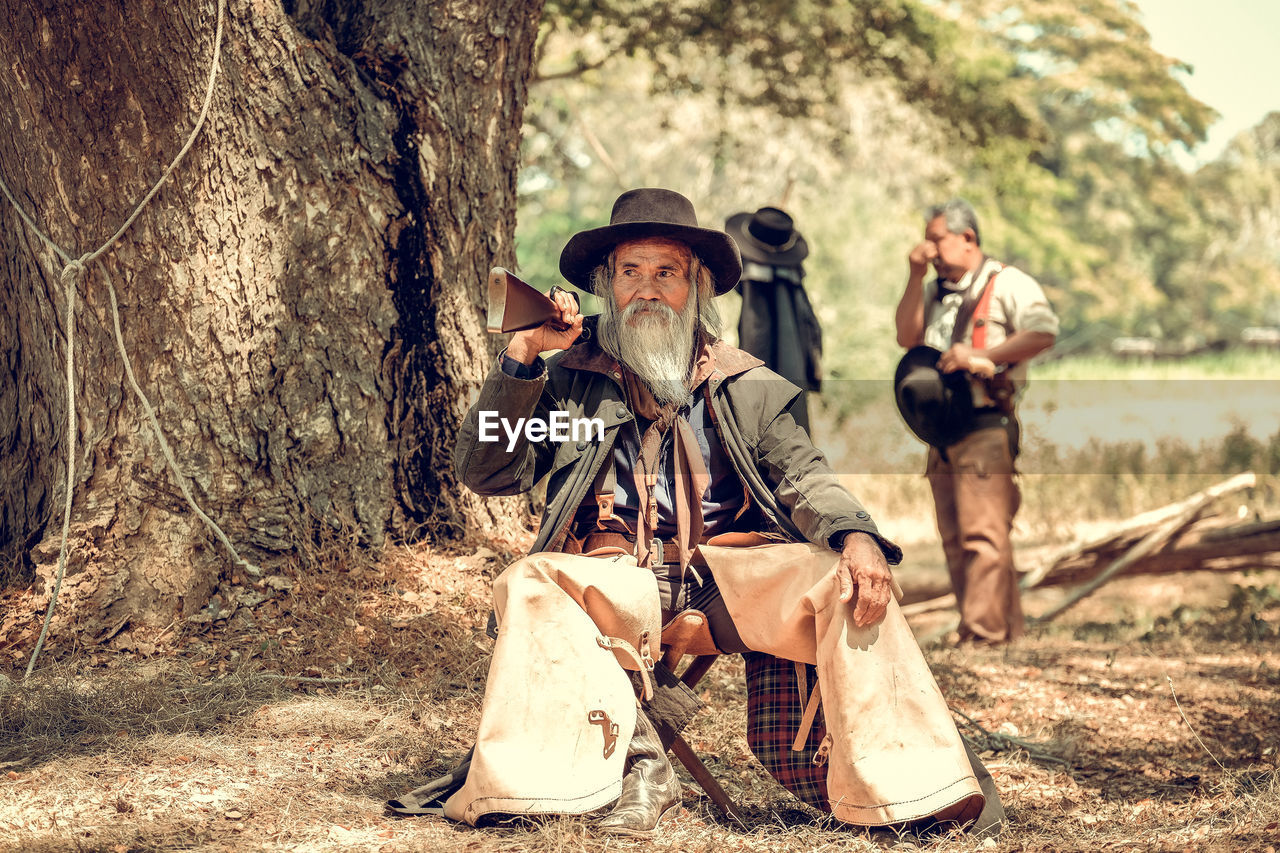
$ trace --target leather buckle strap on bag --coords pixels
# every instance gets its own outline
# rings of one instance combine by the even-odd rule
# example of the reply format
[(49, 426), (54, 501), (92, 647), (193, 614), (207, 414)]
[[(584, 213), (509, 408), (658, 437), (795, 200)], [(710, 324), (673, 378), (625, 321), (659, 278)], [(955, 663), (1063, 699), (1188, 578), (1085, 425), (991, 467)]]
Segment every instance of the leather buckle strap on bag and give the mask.
[(654, 669), (656, 663), (649, 651), (649, 632), (643, 632), (640, 637), (641, 652), (625, 640), (620, 638), (601, 635), (597, 637), (597, 644), (602, 648), (609, 650), (630, 660), (639, 674), (642, 681), (642, 695), (643, 701), (648, 702), (653, 698), (653, 687), (650, 674)]
[[(597, 531), (589, 534), (582, 542), (582, 554), (589, 555), (600, 548), (620, 548), (629, 554), (635, 554), (635, 543), (626, 535), (612, 531)], [(679, 564), (679, 544), (674, 541), (663, 541), (655, 537), (650, 544), (650, 553), (655, 554), (662, 553), (661, 564)], [(701, 566), (705, 564), (696, 548), (691, 559), (691, 564)]]
[(607, 458), (603, 460), (593, 484), (593, 492), (597, 507), (597, 530), (604, 530), (605, 523), (615, 518), (613, 511), (615, 502), (616, 484), (616, 471), (614, 458)]

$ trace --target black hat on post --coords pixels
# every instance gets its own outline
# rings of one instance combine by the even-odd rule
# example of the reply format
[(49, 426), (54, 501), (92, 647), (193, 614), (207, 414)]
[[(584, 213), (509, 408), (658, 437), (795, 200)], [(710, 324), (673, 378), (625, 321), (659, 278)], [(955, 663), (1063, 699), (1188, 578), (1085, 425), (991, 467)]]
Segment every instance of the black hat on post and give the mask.
[(900, 361), (895, 372), (894, 385), (895, 397), (899, 411), (910, 430), (923, 441), (935, 447), (944, 448), (964, 437), (970, 431), (974, 418), (972, 396), (967, 372), (959, 371), (944, 373), (938, 369), (937, 363), (942, 353), (933, 347), (917, 346), (908, 351)]
[(796, 266), (808, 256), (809, 250), (804, 237), (795, 229), (792, 217), (784, 211), (775, 207), (761, 207), (754, 214), (745, 212), (735, 214), (726, 221), (726, 230), (737, 242), (743, 258), (756, 263), (777, 266)]
[(638, 188), (623, 193), (614, 204), (609, 225), (580, 232), (571, 237), (561, 254), (560, 270), (565, 279), (578, 288), (591, 292), (590, 276), (594, 269), (605, 261), (610, 251), (623, 242), (651, 237), (661, 237), (686, 243), (715, 276), (715, 295), (727, 293), (737, 284), (742, 270), (739, 250), (733, 239), (723, 231), (699, 226), (692, 203), (677, 192), (660, 188)]

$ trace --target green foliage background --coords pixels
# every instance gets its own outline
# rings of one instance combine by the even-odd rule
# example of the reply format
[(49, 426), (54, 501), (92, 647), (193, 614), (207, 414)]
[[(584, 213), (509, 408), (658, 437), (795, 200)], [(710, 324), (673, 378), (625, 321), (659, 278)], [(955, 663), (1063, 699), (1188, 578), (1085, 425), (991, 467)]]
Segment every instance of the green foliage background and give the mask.
[(775, 203), (790, 211), (812, 247), (806, 281), (828, 338), (826, 373), (833, 379), (887, 377), (897, 357), (891, 316), (906, 275), (905, 255), (923, 231), (922, 207), (961, 194), (978, 207), (986, 250), (1040, 278), (1064, 321), (1057, 355), (1103, 350), (1116, 335), (1154, 336), (1170, 351), (1236, 340), (1246, 325), (1280, 325), (1280, 112), (1238, 138), (1218, 161), (1191, 173), (1178, 166), (1174, 152), (1202, 141), (1215, 113), (1184, 90), (1185, 65), (1152, 49), (1137, 6), (1125, 0), (923, 2), (919, 0), (757, 0), (750, 2), (623, 0), (552, 0), (545, 8), (537, 78), (527, 107), (517, 251), (527, 279), (545, 288), (559, 282), (555, 261), (571, 232), (606, 222), (613, 199), (625, 188), (659, 184), (693, 198), (704, 224), (719, 225), (733, 212)]

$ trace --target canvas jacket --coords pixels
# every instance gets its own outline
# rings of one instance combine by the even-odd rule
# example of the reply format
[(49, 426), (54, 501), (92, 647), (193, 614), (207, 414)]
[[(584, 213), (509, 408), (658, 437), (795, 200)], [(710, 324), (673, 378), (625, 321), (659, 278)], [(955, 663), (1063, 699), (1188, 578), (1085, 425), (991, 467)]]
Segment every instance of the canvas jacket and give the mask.
[[(549, 476), (545, 509), (532, 552), (562, 550), (576, 511), (589, 494), (601, 465), (610, 461), (619, 430), (634, 417), (626, 404), (619, 364), (590, 341), (579, 340), (574, 346), (547, 359), (545, 374), (529, 380), (511, 377), (494, 364), (464, 422), (452, 456), (456, 474), (472, 490), (487, 497), (525, 493), (544, 476)], [(713, 346), (717, 368), (697, 392), (709, 395), (717, 430), (731, 463), (753, 500), (777, 530), (793, 540), (831, 546), (836, 535), (862, 530), (876, 538), (890, 563), (901, 562), (901, 549), (881, 536), (868, 512), (839, 482), (820, 451), (784, 411), (801, 391), (749, 355), (718, 340)], [(552, 411), (566, 411), (568, 419), (599, 418), (604, 424), (604, 439), (555, 442), (525, 440), (523, 432), (510, 452), (506, 433), (499, 427), (499, 441), (480, 442), (480, 412), (491, 411), (514, 424), (518, 418), (548, 418)]]

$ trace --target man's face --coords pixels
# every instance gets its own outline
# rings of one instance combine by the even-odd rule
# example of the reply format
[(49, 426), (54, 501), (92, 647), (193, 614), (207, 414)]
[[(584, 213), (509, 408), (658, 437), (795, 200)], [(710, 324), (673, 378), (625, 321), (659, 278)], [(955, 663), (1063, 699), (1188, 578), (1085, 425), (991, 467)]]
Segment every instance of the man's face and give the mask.
[(977, 251), (976, 238), (970, 229), (961, 234), (952, 233), (947, 228), (945, 216), (938, 216), (928, 223), (925, 233), (925, 240), (935, 247), (936, 255), (932, 258), (932, 262), (940, 278), (954, 282), (959, 280), (977, 261)]
[(682, 243), (664, 238), (646, 238), (618, 244), (614, 252), (613, 290), (615, 304), (619, 310), (627, 309), (633, 302), (637, 303), (626, 315), (628, 324), (633, 324), (651, 310), (664, 305), (677, 315), (681, 314), (691, 294), (690, 269), (692, 256), (689, 247)]
[(691, 365), (699, 311), (699, 302), (691, 285), (692, 252), (687, 245), (667, 239), (647, 238), (619, 244), (614, 250), (611, 288), (598, 327), (600, 346), (636, 375), (649, 389), (661, 404), (687, 401), (689, 392), (685, 385)]

